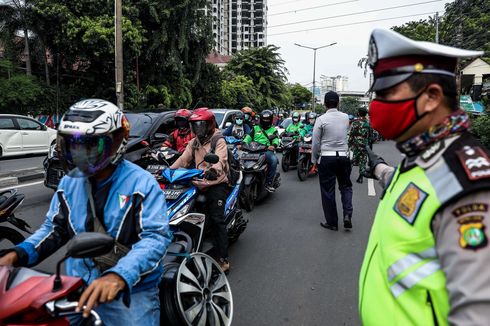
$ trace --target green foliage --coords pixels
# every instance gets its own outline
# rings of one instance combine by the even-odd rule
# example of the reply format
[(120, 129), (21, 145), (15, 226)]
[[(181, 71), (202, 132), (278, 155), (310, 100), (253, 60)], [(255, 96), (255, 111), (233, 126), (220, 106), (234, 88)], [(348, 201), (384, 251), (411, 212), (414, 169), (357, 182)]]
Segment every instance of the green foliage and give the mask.
[(223, 78), (222, 74), (219, 68), (212, 64), (204, 64), (198, 81), (193, 88), (193, 102), (192, 107), (198, 107), (204, 105), (210, 107), (221, 107), (221, 97), (220, 95)]
[(352, 115), (356, 116), (358, 110), (361, 105), (358, 98), (356, 97), (352, 97), (346, 96), (348, 97), (342, 97), (339, 105), (342, 112)]
[(235, 55), (229, 64), (227, 65), (226, 70), (236, 75), (241, 75), (246, 77), (252, 81), (257, 91), (261, 97), (254, 108), (260, 111), (274, 107), (280, 106), (284, 99), (283, 94), (285, 91), (285, 85), (287, 69), (284, 66), (285, 61), (280, 56), (278, 52), (279, 48), (270, 44), (269, 46), (244, 50)]
[(426, 41), (435, 42), (435, 22), (433, 17), (429, 17), (429, 19), (425, 19), (417, 21), (412, 21), (407, 23), (400, 26), (396, 26), (391, 29), (405, 36), (414, 40), (422, 41)]
[(480, 140), (483, 144), (489, 148), (490, 148), (490, 114), (486, 114), (477, 117), (472, 120), (472, 128), (471, 126), (472, 131)]
[(261, 102), (260, 95), (255, 89), (254, 84), (252, 80), (242, 75), (237, 75), (239, 76), (235, 76), (230, 80), (226, 80), (222, 81), (221, 90), (221, 102), (223, 106), (227, 108), (231, 108), (240, 109), (245, 106), (256, 107)]
[(297, 83), (293, 85), (289, 85), (289, 90), (291, 94), (292, 98), (292, 102), (295, 107), (297, 108), (301, 107), (301, 105), (305, 103), (308, 104), (312, 101), (312, 92), (305, 87)]
[(37, 99), (43, 96), (44, 89), (31, 77), (26, 75), (15, 75), (9, 79), (5, 78), (0, 78), (0, 89), (2, 90), (0, 93), (0, 112), (5, 113), (9, 113), (24, 114), (31, 110), (36, 109), (36, 105)]

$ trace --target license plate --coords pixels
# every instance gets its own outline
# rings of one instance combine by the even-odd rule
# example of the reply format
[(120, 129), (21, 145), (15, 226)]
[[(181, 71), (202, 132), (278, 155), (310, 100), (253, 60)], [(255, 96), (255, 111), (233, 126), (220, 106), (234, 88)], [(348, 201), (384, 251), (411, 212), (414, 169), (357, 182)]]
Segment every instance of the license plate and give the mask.
[(160, 171), (162, 171), (166, 169), (167, 167), (164, 165), (149, 165), (146, 169), (148, 172), (153, 173)]
[(310, 144), (303, 144), (302, 143), (301, 148), (312, 148), (312, 145)]
[(283, 136), (282, 141), (288, 142), (293, 140), (293, 137), (284, 137)]
[(260, 154), (243, 154), (241, 157), (242, 160), (258, 160), (260, 158)]
[(165, 189), (163, 191), (167, 200), (174, 200), (180, 197), (181, 194), (185, 192), (185, 190)]
[(312, 153), (312, 149), (304, 148), (300, 148), (299, 151), (301, 153)]

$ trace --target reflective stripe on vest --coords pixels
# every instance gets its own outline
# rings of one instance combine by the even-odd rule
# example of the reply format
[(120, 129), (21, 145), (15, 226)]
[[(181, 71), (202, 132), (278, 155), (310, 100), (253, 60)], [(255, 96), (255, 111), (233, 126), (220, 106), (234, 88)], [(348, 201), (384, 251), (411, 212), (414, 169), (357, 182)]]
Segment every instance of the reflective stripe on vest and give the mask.
[(399, 296), (411, 288), (424, 279), (428, 277), (436, 272), (441, 269), (440, 265), (438, 260), (433, 260), (423, 265), (411, 272), (407, 275), (391, 286), (390, 289), (395, 298)]
[(437, 255), (435, 247), (431, 247), (423, 252), (417, 253), (413, 253), (409, 254), (398, 260), (389, 267), (388, 272), (388, 279), (390, 282), (407, 270), (412, 267), (426, 259), (436, 259)]

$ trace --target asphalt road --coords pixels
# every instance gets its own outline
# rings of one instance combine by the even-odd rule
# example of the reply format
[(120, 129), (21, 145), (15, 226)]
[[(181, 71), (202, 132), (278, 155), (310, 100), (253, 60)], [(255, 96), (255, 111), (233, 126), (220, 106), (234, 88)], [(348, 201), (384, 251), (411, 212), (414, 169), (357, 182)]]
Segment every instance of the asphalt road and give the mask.
[[(333, 232), (320, 227), (319, 223), (324, 221), (317, 176), (301, 183), (296, 174), (296, 169), (286, 173), (282, 173), (282, 185), (275, 193), (255, 208), (253, 212), (245, 215), (249, 218), (248, 228), (238, 241), (230, 249), (231, 271), (229, 278), (233, 292), (235, 312), (233, 325), (359, 325), (357, 306), (358, 276), (375, 210), (378, 202), (381, 189), (376, 185), (376, 196), (368, 196), (368, 183), (358, 184), (354, 182), (354, 199), (353, 230)], [(16, 215), (28, 221), (35, 230), (42, 222), (53, 192), (41, 184), (18, 188), (27, 197)], [(389, 164), (398, 163), (400, 156), (391, 142), (384, 142), (375, 146), (374, 150), (382, 155)], [(61, 257), (63, 248), (58, 253), (41, 263), (38, 268), (45, 271), (54, 271), (56, 261)], [(358, 170), (355, 166), (351, 177), (353, 181), (357, 178)], [(339, 193), (337, 194), (339, 216), (342, 216)]]
[(20, 170), (30, 168), (43, 168), (43, 161), (47, 154), (37, 154), (35, 155), (24, 156), (12, 157), (8, 157), (0, 158), (0, 172), (7, 172), (16, 170)]

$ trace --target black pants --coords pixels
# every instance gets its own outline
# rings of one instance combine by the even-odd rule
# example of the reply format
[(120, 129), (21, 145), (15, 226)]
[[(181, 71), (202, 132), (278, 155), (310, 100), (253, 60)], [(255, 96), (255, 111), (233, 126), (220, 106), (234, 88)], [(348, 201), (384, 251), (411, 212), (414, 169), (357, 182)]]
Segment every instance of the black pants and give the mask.
[(214, 245), (219, 258), (228, 258), (228, 243), (227, 226), (225, 220), (225, 206), (229, 191), (227, 184), (219, 184), (217, 185), (211, 186), (205, 191), (206, 199), (206, 219), (210, 224), (210, 228), (213, 238)]
[(349, 215), (351, 216), (353, 211), (352, 202), (352, 183), (350, 179), (351, 169), (350, 159), (348, 157), (336, 156), (322, 156), (321, 159), (319, 169), (319, 177), (323, 209), (326, 222), (332, 226), (338, 226), (338, 218), (335, 195), (335, 184), (337, 179), (341, 196), (344, 216)]

